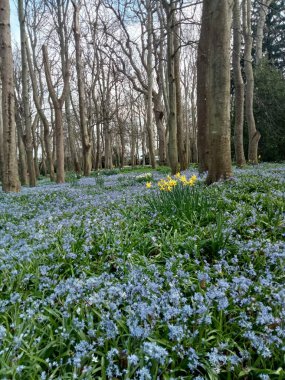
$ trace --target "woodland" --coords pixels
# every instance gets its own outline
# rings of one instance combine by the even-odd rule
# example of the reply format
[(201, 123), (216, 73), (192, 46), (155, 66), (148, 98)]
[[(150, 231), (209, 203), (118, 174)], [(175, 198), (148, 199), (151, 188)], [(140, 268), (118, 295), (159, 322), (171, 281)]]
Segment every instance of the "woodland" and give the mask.
[[(1, 0), (0, 7), (0, 205), (0, 379), (19, 380), (75, 379), (88, 380), (176, 380), (285, 379), (285, 0)], [(13, 12), (16, 7), (19, 36), (12, 35)]]

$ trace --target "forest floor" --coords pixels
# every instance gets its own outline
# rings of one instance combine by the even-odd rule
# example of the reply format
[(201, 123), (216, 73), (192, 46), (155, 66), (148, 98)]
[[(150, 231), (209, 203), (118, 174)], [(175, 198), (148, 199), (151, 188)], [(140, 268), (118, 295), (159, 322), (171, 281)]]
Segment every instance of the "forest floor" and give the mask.
[(207, 187), (194, 168), (184, 173), (186, 177), (166, 178), (165, 170), (153, 171), (145, 168), (138, 171), (105, 171), (87, 178), (79, 178), (70, 174), (65, 185), (54, 185), (43, 179), (36, 188), (23, 188), (20, 194), (0, 194), (0, 379), (103, 379), (162, 379), (285, 379), (285, 164), (265, 164), (234, 170), (233, 180)]

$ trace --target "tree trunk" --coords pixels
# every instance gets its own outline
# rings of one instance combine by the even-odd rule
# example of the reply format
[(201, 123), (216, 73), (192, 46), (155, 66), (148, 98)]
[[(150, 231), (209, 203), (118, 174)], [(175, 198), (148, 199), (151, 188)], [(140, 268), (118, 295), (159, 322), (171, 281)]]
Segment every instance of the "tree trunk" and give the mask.
[(240, 58), (241, 46), (241, 21), (240, 0), (234, 0), (233, 19), (233, 55), (232, 59), (233, 63), (233, 68), (235, 91), (235, 115), (234, 138), (235, 150), (236, 162), (238, 167), (241, 167), (246, 164), (244, 152), (243, 137), (244, 113), (244, 83), (241, 70)]
[(209, 60), (209, 96), (207, 104), (209, 112), (209, 131), (210, 151), (209, 170), (207, 180), (208, 184), (231, 177), (232, 173), (231, 158), (230, 133), (230, 50), (232, 1), (228, 0), (204, 0), (204, 6), (209, 8), (210, 19), (208, 21), (210, 24), (210, 29), (209, 42), (211, 46)]
[(38, 113), (37, 113), (32, 123), (32, 133), (33, 141), (34, 159), (34, 163), (36, 178), (39, 178), (40, 172), (39, 168), (38, 155), (38, 148), (39, 144), (37, 140), (37, 136), (36, 131), (37, 130), (40, 118)]
[(27, 162), (26, 152), (23, 135), (22, 121), (20, 115), (21, 114), (20, 110), (20, 106), (18, 101), (16, 97), (15, 98), (15, 102), (16, 112), (15, 117), (17, 133), (18, 147), (18, 156), (19, 178), (22, 186), (27, 186), (29, 183), (28, 175)]
[(168, 158), (171, 169), (172, 174), (176, 174), (179, 170), (178, 158), (177, 139), (177, 96), (175, 72), (174, 51), (174, 45), (175, 13), (175, 5), (173, 1), (169, 4), (165, 1), (163, 1), (163, 5), (166, 12), (167, 18), (167, 57), (168, 97), (169, 101), (168, 128)]
[(92, 156), (91, 143), (89, 134), (87, 126), (87, 114), (85, 94), (85, 88), (83, 74), (82, 54), (81, 47), (80, 36), (79, 13), (79, 9), (77, 5), (73, 1), (74, 11), (74, 22), (73, 27), (75, 43), (76, 57), (77, 83), (78, 88), (79, 104), (80, 126), (82, 144), (83, 164), (83, 172), (85, 176), (89, 176), (92, 168)]
[(69, 83), (69, 65), (67, 64), (64, 80), (64, 86), (60, 98), (58, 98), (52, 84), (49, 62), (48, 57), (47, 49), (44, 44), (42, 48), (43, 52), (43, 59), (48, 89), (54, 107), (55, 115), (55, 125), (56, 147), (57, 170), (56, 181), (58, 183), (64, 183), (64, 146), (63, 123), (62, 110), (65, 99), (68, 93)]
[(162, 165), (166, 165), (166, 140), (165, 129), (163, 120), (164, 116), (164, 111), (162, 102), (161, 95), (160, 93), (153, 95), (154, 111), (154, 115), (157, 128), (158, 138), (158, 146), (159, 164)]
[[(69, 47), (68, 45), (69, 33), (67, 29), (68, 21), (66, 17), (67, 13), (64, 8), (68, 5), (69, 1), (57, 0), (57, 19), (58, 25), (57, 32), (59, 37), (60, 49), (61, 63), (63, 76), (65, 77), (67, 74), (66, 72), (69, 60)], [(64, 107), (65, 105), (65, 118), (67, 125), (68, 134), (69, 142), (69, 146), (71, 158), (73, 164), (73, 168), (77, 174), (81, 172), (81, 168), (77, 151), (76, 146), (74, 126), (71, 115), (71, 98), (70, 85), (71, 84), (67, 83), (66, 97)]]
[(243, 5), (243, 29), (245, 44), (244, 57), (244, 61), (246, 81), (245, 108), (246, 117), (248, 128), (248, 161), (253, 164), (258, 164), (258, 144), (261, 136), (259, 132), (256, 128), (255, 120), (253, 112), (253, 105), (254, 83), (254, 79), (252, 63), (252, 47), (253, 41), (251, 27), (251, 0), (244, 0)]
[(110, 127), (108, 123), (105, 123), (104, 127), (104, 131), (105, 149), (105, 168), (108, 169), (112, 169), (113, 164), (112, 161), (112, 137)]
[(22, 100), (23, 104), (24, 124), (24, 131), (25, 139), (24, 139), (26, 151), (29, 177), (29, 183), (30, 187), (36, 186), (36, 175), (33, 154), (33, 147), (32, 128), (31, 115), (29, 101), (29, 96), (28, 73), (28, 68), (26, 46), (25, 16), (24, 13), (23, 0), (18, 0), (18, 7), (20, 28), (21, 46), (21, 52), (22, 74), (21, 72), (22, 80)]
[(182, 98), (181, 88), (180, 71), (180, 26), (177, 21), (174, 14), (174, 25), (175, 23), (174, 32), (174, 73), (176, 88), (176, 101), (177, 109), (176, 107), (177, 115), (177, 134), (178, 154), (178, 158), (180, 166), (180, 170), (186, 170), (187, 168), (186, 151), (184, 129), (183, 117)]
[(264, 35), (264, 28), (266, 20), (266, 15), (267, 17), (269, 7), (271, 4), (273, 0), (262, 0), (264, 1), (260, 2), (259, 9), (257, 26), (256, 35), (256, 65), (260, 64), (262, 57), (262, 47)]
[(154, 147), (153, 142), (153, 101), (152, 97), (153, 87), (153, 66), (152, 47), (153, 37), (152, 35), (153, 31), (152, 8), (152, 4), (151, 0), (148, 0), (146, 8), (147, 8), (147, 75), (148, 79), (147, 92), (147, 109), (146, 128), (148, 136), (148, 142), (150, 159), (150, 163), (152, 168), (156, 168), (156, 163)]
[(1, 69), (2, 89), (2, 107), (3, 129), (3, 154), (4, 158), (3, 167), (3, 178), (2, 187), (4, 192), (16, 192), (20, 191), (20, 184), (18, 172), (18, 168), (16, 148), (16, 134), (15, 111), (14, 85), (13, 70), (13, 60), (11, 44), (10, 19), (10, 7), (9, 0), (1, 0), (0, 15), (0, 42), (1, 50), (0, 54), (2, 70)]
[(56, 147), (56, 157), (57, 167), (56, 178), (56, 182), (60, 184), (65, 182), (64, 161), (64, 140), (63, 127), (63, 123), (62, 108), (60, 107), (56, 107), (55, 110), (55, 125)]
[[(32, 85), (33, 97), (34, 103), (43, 125), (44, 129), (44, 139), (46, 154), (47, 156), (48, 168), (51, 181), (55, 181), (55, 176), (53, 159), (52, 154), (50, 136), (50, 131), (49, 122), (42, 108), (41, 99), (39, 98), (37, 81), (33, 65), (32, 64), (31, 55), (29, 49), (28, 44), (26, 45), (27, 51), (27, 58), (29, 67), (29, 71)], [(41, 93), (43, 92), (42, 87), (42, 82), (41, 77), (39, 79), (40, 83)]]
[[(1, 80), (0, 83), (0, 180), (2, 183), (3, 179), (3, 166), (4, 162), (3, 149), (3, 129), (2, 110), (2, 89)], [(1, 56), (0, 58), (0, 78), (1, 76)]]
[(204, 172), (208, 170), (209, 166), (209, 116), (208, 112), (209, 92), (209, 85), (208, 80), (210, 48), (211, 48), (210, 41), (210, 27), (211, 25), (210, 20), (211, 16), (208, 1), (203, 1), (202, 20), (199, 43), (198, 45), (197, 68), (197, 138), (198, 158), (199, 172)]
[(100, 128), (100, 124), (98, 121), (96, 124), (96, 161), (95, 170), (98, 170), (102, 168), (102, 164), (101, 149), (101, 143), (100, 141), (101, 137)]

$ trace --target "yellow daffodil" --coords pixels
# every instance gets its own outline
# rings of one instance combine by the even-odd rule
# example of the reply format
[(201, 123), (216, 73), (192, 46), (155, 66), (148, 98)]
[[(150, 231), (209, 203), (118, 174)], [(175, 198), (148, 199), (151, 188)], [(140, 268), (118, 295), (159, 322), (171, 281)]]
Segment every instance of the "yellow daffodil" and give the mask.
[(146, 182), (146, 188), (148, 188), (148, 189), (152, 187), (152, 183), (150, 182)]
[(173, 179), (171, 179), (170, 181), (169, 179), (168, 185), (172, 187), (175, 187), (177, 185), (177, 181)]
[(180, 177), (180, 180), (183, 185), (186, 185), (187, 183), (187, 179), (185, 175), (184, 175)]

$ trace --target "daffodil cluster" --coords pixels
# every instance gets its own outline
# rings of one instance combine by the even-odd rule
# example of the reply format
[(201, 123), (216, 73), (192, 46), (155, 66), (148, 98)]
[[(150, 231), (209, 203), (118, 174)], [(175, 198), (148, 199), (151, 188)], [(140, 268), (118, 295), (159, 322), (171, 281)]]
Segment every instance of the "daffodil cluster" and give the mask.
[[(158, 186), (161, 191), (164, 191), (171, 192), (175, 186), (176, 187), (178, 184), (182, 184), (184, 186), (194, 186), (194, 185), (197, 180), (197, 176), (195, 175), (194, 175), (188, 179), (187, 179), (185, 175), (180, 175), (182, 174), (178, 173), (173, 177), (169, 176), (168, 175), (166, 179), (162, 179), (158, 182)], [(151, 185), (152, 184), (150, 184), (146, 186), (150, 189)]]

